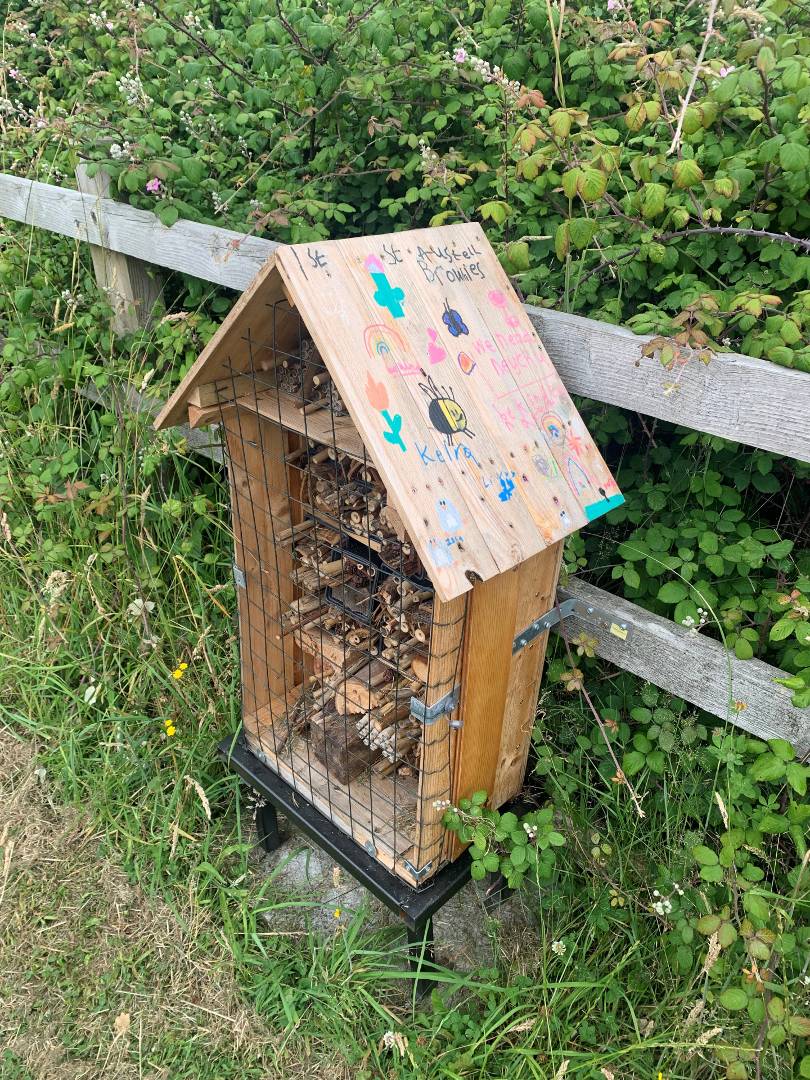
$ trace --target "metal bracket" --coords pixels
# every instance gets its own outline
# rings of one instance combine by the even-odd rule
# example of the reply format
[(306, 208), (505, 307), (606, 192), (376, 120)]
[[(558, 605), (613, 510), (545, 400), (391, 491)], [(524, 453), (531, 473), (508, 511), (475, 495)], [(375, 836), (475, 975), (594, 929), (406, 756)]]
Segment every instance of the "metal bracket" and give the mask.
[(417, 869), (409, 860), (403, 858), (403, 865), (414, 878), (418, 882), (429, 873), (432, 867), (432, 861), (430, 861), (424, 865), (421, 869)]
[(624, 641), (628, 640), (632, 632), (626, 623), (616, 623), (614, 615), (608, 610), (583, 603), (580, 599), (569, 598), (540, 616), (514, 638), (512, 650), (513, 654), (532, 642), (535, 638), (549, 630), (563, 619), (575, 614), (584, 621), (594, 623)]
[(411, 715), (426, 725), (434, 723), (441, 715), (452, 712), (458, 703), (460, 688), (456, 686), (431, 706), (426, 705), (416, 697), (411, 697), (410, 709)]
[(541, 634), (545, 632), (564, 618), (574, 613), (577, 607), (577, 600), (569, 599), (548, 611), (539, 617), (514, 638), (512, 649), (513, 654), (519, 651)]
[(233, 569), (233, 576), (234, 582), (237, 588), (246, 588), (246, 580), (244, 572), (240, 567), (233, 563), (232, 571)]

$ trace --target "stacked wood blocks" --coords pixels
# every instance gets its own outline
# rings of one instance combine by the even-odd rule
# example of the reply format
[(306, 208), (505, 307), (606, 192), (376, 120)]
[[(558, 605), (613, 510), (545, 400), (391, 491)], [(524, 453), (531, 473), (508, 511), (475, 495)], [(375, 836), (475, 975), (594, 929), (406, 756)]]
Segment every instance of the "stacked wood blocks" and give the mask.
[(423, 694), (427, 678), (433, 590), (393, 508), (387, 506), (385, 489), (375, 469), (332, 448), (312, 447), (290, 455), (288, 466), (300, 470), (300, 522), (277, 534), (274, 542), (290, 545), (294, 561), (293, 579), (297, 595), (282, 616), (281, 635), (291, 634), (306, 658), (306, 678), (300, 696), (288, 710), (286, 738), (307, 737), (315, 756), (331, 777), (344, 785), (368, 770), (405, 779), (415, 778), (419, 765), (420, 724), (410, 714), (411, 697)]

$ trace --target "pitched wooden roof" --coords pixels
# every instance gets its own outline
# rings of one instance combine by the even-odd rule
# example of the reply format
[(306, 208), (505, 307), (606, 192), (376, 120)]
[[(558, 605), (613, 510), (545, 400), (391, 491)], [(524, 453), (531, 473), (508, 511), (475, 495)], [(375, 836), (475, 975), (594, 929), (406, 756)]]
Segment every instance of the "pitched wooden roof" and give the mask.
[(616, 485), (479, 225), (459, 224), (439, 228), (279, 248), (249, 291), (245, 293), (156, 421), (158, 427), (179, 421), (190, 390), (231, 370), (248, 370), (247, 338), (267, 342), (267, 305), (284, 289), (306, 325), (442, 599), (449, 600), (482, 580), (511, 568), (624, 501)]

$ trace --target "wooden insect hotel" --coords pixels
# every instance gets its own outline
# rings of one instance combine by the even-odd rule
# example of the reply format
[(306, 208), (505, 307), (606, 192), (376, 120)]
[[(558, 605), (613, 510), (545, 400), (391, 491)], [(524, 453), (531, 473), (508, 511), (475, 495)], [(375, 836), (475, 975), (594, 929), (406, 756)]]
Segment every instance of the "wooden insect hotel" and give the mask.
[(220, 424), (230, 480), (240, 632), (244, 735), (252, 752), (328, 819), (405, 882), (420, 887), (461, 850), (442, 826), (444, 804), (485, 788), (494, 807), (517, 795), (523, 782), (548, 633), (537, 620), (554, 605), (563, 538), (623, 501), (621, 495), (480, 227), (462, 224), (388, 235), (279, 247), (238, 302), (157, 419), (155, 426)]

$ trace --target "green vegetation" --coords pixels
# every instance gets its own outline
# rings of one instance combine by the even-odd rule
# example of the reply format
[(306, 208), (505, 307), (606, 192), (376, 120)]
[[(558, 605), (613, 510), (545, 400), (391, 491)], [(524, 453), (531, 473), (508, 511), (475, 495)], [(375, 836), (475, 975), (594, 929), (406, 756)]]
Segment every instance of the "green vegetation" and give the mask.
[[(214, 973), (257, 1031), (252, 1050), (231, 1048), (222, 1032), (197, 1045), (181, 1020), (114, 1043), (118, 1072), (164, 1068), (171, 1076), (308, 1075), (475, 1077), (611, 1079), (810, 1076), (807, 769), (780, 740), (766, 744), (595, 662), (587, 637), (553, 657), (537, 721), (532, 814), (523, 822), (481, 810), (480, 796), (447, 816), (475, 845), (476, 874), (500, 864), (537, 914), (536, 942), (517, 956), (504, 940), (492, 971), (432, 973), (437, 992), (416, 1008), (399, 939), (348, 919), (333, 937), (274, 935), (263, 915), (290, 901), (253, 871), (246, 809), (235, 780), (211, 760), (214, 743), (237, 726), (239, 709), (226, 495), (219, 472), (120, 407), (94, 407), (75, 392), (91, 379), (107, 390), (121, 380), (164, 394), (191, 362), (233, 299), (193, 278), (167, 278), (168, 319), (122, 343), (109, 335), (105, 299), (94, 287), (87, 247), (12, 226), (0, 234), (2, 460), (0, 475), (0, 718), (9, 731), (31, 742), (58, 796), (90, 813), (99, 856), (124, 866), (139, 896), (137, 918), (171, 910), (184, 946)], [(47, 0), (7, 16), (0, 74), (1, 170), (67, 184), (80, 156), (109, 171), (121, 196), (171, 222), (181, 215), (293, 241), (476, 217), (528, 298), (661, 335), (652, 345), (677, 389), (686, 369), (730, 348), (808, 370), (807, 140), (810, 76), (806, 5), (771, 0), (743, 9), (721, 2), (694, 89), (688, 90), (705, 34), (707, 5), (669, 2), (430, 4), (268, 5), (251, 2), (91, 7), (73, 0)], [(586, 418), (627, 496), (627, 504), (570, 542), (565, 563), (650, 608), (783, 669), (797, 706), (810, 705), (806, 465), (586, 402)], [(54, 868), (26, 876), (17, 818), (9, 817), (0, 864), (14, 906), (0, 933), (0, 949), (77, 911), (62, 959), (12, 951), (38, 1001), (51, 994), (50, 1031), (74, 1063), (104, 1062), (119, 987), (171, 978), (164, 957), (91, 940), (105, 907), (89, 896), (63, 904)], [(577, 692), (584, 680), (646, 815), (638, 816), (609, 749)], [(77, 976), (83, 956), (121, 955), (108, 983)], [(25, 1046), (0, 1056), (0, 1076), (26, 1077)], [(12, 1005), (8, 1030), (22, 1030), (28, 1007)]]

